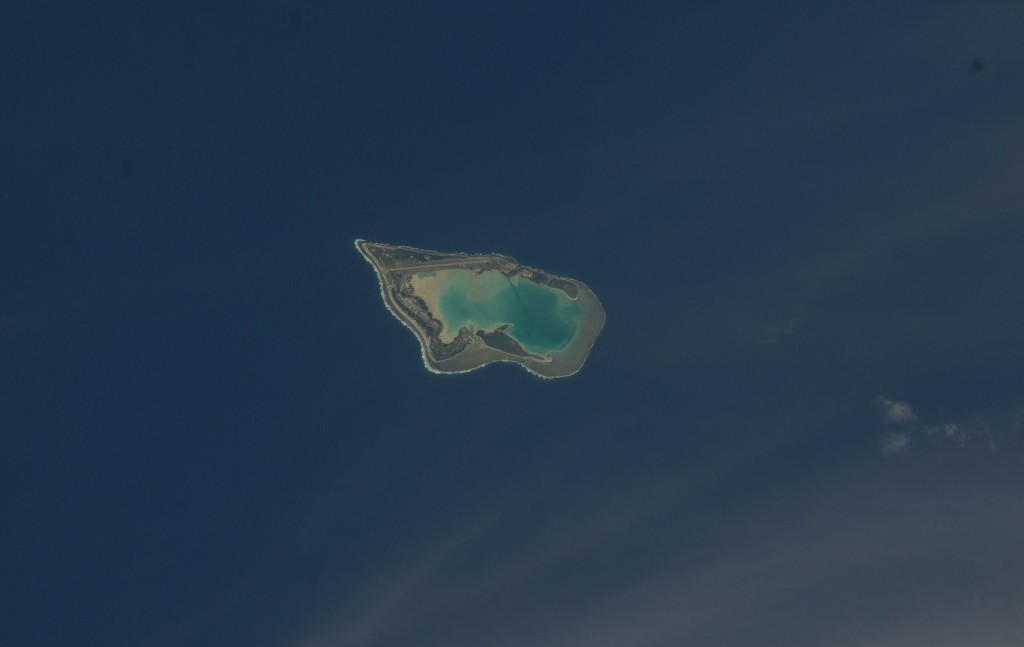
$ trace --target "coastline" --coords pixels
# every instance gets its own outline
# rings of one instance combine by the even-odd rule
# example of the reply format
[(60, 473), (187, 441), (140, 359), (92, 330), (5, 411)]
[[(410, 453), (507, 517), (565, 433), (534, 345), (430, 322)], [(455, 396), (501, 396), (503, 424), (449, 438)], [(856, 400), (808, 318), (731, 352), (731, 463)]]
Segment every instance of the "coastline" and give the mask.
[[(582, 336), (579, 344), (570, 343), (568, 353), (556, 354), (543, 360), (507, 358), (504, 353), (488, 347), (469, 349), (457, 356), (440, 361), (432, 360), (428, 350), (430, 341), (414, 322), (409, 321), (398, 305), (393, 303), (389, 291), (385, 289), (385, 275), (388, 271), (377, 264), (376, 260), (363, 249), (363, 245), (377, 245), (383, 247), (403, 248), (356, 238), (353, 243), (358, 252), (374, 269), (382, 299), (388, 312), (414, 333), (419, 344), (424, 368), (434, 374), (458, 374), (469, 373), (495, 362), (504, 362), (518, 365), (533, 375), (542, 379), (558, 379), (573, 376), (581, 370), (606, 322), (604, 310), (596, 296), (584, 283), (568, 277), (555, 277), (577, 285), (578, 293), (574, 301), (588, 303), (591, 315), (576, 336)], [(450, 253), (418, 248), (404, 247), (419, 252), (447, 257), (463, 257), (470, 261), (482, 258), (495, 258), (515, 262), (508, 257), (497, 254), (480, 254)], [(587, 350), (582, 354), (571, 352), (574, 345), (580, 348), (585, 340)], [(556, 374), (553, 369), (572, 365), (572, 371)]]

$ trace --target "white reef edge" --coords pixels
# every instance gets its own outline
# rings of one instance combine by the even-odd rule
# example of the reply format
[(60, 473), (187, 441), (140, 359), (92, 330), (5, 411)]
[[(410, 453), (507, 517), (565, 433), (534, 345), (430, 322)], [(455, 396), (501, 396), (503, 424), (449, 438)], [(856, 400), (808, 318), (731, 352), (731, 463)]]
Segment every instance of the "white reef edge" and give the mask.
[[(494, 363), (510, 363), (518, 366), (535, 376), (544, 380), (559, 380), (573, 376), (580, 372), (585, 364), (593, 347), (588, 348), (587, 352), (577, 369), (568, 374), (552, 376), (539, 373), (522, 363), (512, 359), (506, 359), (500, 358), (491, 360), (472, 368), (462, 370), (440, 371), (431, 366), (426, 350), (426, 346), (420, 332), (412, 326), (390, 306), (385, 290), (383, 279), (381, 272), (373, 261), (360, 247), (360, 243), (366, 243), (372, 245), (393, 246), (385, 243), (377, 243), (360, 238), (356, 238), (353, 244), (360, 254), (373, 269), (378, 279), (378, 285), (383, 303), (389, 313), (414, 334), (420, 347), (424, 368), (432, 374), (441, 375), (453, 375), (470, 373)], [(468, 256), (503, 256), (499, 254), (469, 254), (462, 252), (442, 252), (417, 247), (416, 250), (444, 255), (459, 254), (464, 254)]]

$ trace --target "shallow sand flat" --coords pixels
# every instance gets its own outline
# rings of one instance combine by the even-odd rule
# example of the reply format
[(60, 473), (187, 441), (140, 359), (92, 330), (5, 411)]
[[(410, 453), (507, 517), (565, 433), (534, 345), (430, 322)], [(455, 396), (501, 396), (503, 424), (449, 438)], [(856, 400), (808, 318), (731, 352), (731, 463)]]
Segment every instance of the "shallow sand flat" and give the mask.
[(449, 343), (463, 326), (473, 332), (479, 330), (490, 332), (504, 325), (510, 326), (504, 331), (516, 340), (529, 352), (541, 355), (560, 350), (569, 344), (578, 329), (577, 321), (582, 311), (581, 304), (569, 298), (559, 290), (536, 284), (519, 276), (508, 277), (495, 270), (478, 273), (460, 268), (429, 273), (416, 273), (411, 276), (413, 291), (425, 302), (432, 313), (444, 326), (439, 336), (442, 342)]
[(424, 277), (417, 273), (412, 275), (411, 282), (415, 294), (424, 300), (430, 310), (444, 325), (440, 337), (443, 342), (449, 342), (457, 336), (459, 327), (451, 325), (446, 319), (441, 307), (441, 296), (452, 284), (467, 289), (467, 297), (475, 301), (484, 302), (496, 298), (499, 293), (507, 287), (507, 278), (495, 271), (489, 271), (478, 274), (466, 269), (451, 269), (427, 273)]

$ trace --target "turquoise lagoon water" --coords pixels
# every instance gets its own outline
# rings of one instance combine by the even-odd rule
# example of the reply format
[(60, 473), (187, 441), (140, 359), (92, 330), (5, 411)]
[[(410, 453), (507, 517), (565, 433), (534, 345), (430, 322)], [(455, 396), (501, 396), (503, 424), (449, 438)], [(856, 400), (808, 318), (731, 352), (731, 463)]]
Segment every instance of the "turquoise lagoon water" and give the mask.
[(478, 276), (469, 271), (456, 270), (446, 273), (446, 285), (439, 294), (440, 315), (453, 332), (466, 325), (473, 329), (490, 329), (504, 323), (513, 324), (505, 332), (516, 339), (528, 351), (540, 354), (563, 349), (574, 337), (578, 327), (577, 318), (583, 313), (580, 304), (569, 299), (562, 293), (519, 277), (508, 278), (496, 271), (488, 271)]

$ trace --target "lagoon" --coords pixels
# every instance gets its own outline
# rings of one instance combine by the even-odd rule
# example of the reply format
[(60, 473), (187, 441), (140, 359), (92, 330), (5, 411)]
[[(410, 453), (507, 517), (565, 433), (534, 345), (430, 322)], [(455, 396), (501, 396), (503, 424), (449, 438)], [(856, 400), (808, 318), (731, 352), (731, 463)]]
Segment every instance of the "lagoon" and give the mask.
[(493, 329), (508, 324), (505, 333), (514, 338), (529, 352), (542, 355), (561, 350), (570, 344), (579, 329), (579, 319), (583, 314), (582, 306), (559, 290), (535, 283), (521, 276), (508, 277), (495, 269), (479, 273), (464, 269), (453, 269), (434, 272), (432, 276), (421, 274), (414, 278), (415, 293), (422, 295), (445, 326), (441, 338), (447, 342), (457, 335), (460, 328), (467, 327), (472, 331)]

